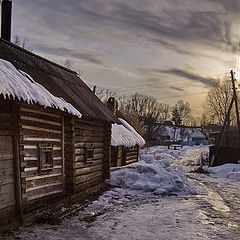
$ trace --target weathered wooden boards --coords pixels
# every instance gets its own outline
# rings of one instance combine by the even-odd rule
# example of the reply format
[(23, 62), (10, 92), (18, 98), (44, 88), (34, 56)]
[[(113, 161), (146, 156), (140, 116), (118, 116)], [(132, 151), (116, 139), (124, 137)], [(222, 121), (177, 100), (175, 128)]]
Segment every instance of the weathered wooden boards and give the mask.
[(140, 147), (136, 145), (136, 146), (129, 148), (123, 146), (111, 147), (111, 166), (113, 167), (117, 167), (127, 165), (138, 161), (139, 148)]
[(38, 107), (38, 108), (31, 105), (24, 105), (20, 107), (19, 120), (20, 152), (22, 172), (21, 176), (22, 180), (22, 185), (23, 201), (26, 212), (29, 206), (32, 211), (33, 205), (39, 207), (39, 204), (35, 203), (41, 201), (41, 205), (45, 204), (42, 200), (43, 198), (48, 199), (54, 198), (56, 194), (63, 194), (63, 178), (62, 139), (62, 118), (60, 114), (55, 111)]
[(13, 140), (12, 136), (1, 136), (0, 134), (0, 220), (1, 222), (9, 218), (13, 217), (16, 213), (16, 200), (15, 195), (14, 174), (13, 150), (13, 144), (12, 140)]
[(125, 154), (125, 159), (126, 165), (130, 164), (134, 162), (137, 162), (138, 161), (139, 147), (140, 146), (135, 145), (137, 146), (135, 146), (131, 148), (127, 148)]
[(24, 214), (58, 200), (65, 198), (64, 196), (77, 194), (89, 191), (103, 182), (105, 178), (109, 177), (109, 149), (111, 138), (111, 124), (106, 122), (93, 119), (82, 118), (82, 119), (66, 114), (54, 109), (44, 108), (36, 105), (13, 103), (9, 109), (1, 109), (4, 104), (0, 104), (0, 120), (4, 121), (0, 126), (0, 219), (9, 219), (13, 216), (19, 215), (19, 209)]
[(66, 154), (66, 168), (67, 184), (66, 188), (68, 192), (80, 192), (86, 189), (103, 182), (106, 177), (109, 167), (109, 153), (108, 146), (110, 145), (110, 141), (111, 133), (110, 124), (106, 124), (95, 120), (77, 119), (69, 121), (69, 119), (65, 121), (65, 139), (68, 139), (65, 144)]

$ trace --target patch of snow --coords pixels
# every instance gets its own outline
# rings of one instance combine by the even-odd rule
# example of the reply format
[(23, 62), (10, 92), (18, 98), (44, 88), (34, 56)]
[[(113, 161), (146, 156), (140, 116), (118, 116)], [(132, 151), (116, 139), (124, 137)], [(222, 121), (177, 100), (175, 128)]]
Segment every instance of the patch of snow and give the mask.
[(143, 153), (141, 156), (141, 161), (129, 165), (112, 172), (110, 182), (113, 185), (127, 189), (136, 190), (143, 193), (151, 193), (157, 195), (181, 194), (192, 193), (196, 192), (187, 179), (183, 167), (179, 166), (174, 166), (172, 164), (179, 154), (176, 156), (172, 156), (171, 154), (163, 152), (161, 148), (157, 152), (155, 147), (155, 151), (148, 149), (151, 153)]
[(238, 181), (240, 181), (240, 164), (225, 164), (223, 165), (214, 167), (210, 167), (204, 166), (203, 169), (206, 172), (212, 174), (214, 174), (214, 176), (219, 177), (227, 178), (232, 179)]
[(21, 100), (25, 101), (30, 104), (36, 103), (42, 106), (46, 107), (50, 107), (57, 108), (63, 111), (67, 111), (67, 112), (80, 118), (83, 115), (69, 103), (62, 98), (57, 97), (53, 95), (45, 88), (40, 84), (36, 82), (26, 73), (22, 71), (18, 71), (10, 62), (0, 59), (0, 93), (6, 98), (11, 96), (15, 99)]
[(204, 134), (202, 132), (201, 134), (201, 130), (200, 132), (197, 128), (196, 130), (193, 130), (193, 131), (190, 135), (189, 137), (192, 138), (204, 138), (205, 139), (206, 138)]

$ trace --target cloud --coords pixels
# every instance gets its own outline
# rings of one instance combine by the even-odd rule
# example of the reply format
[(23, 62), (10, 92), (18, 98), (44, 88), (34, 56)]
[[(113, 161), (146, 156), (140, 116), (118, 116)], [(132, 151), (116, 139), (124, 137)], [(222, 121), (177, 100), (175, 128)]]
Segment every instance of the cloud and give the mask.
[[(50, 0), (19, 0), (13, 2), (13, 35), (17, 34), (28, 38), (36, 52), (44, 56), (49, 55), (51, 59), (71, 59), (80, 67), (84, 74), (91, 82), (95, 79), (100, 84), (111, 86), (123, 86), (134, 85), (144, 88), (145, 94), (166, 95), (183, 91), (182, 84), (186, 85), (183, 90), (188, 93), (197, 92), (211, 85), (211, 80), (208, 76), (209, 70), (214, 77), (219, 72), (225, 71), (226, 67), (232, 67), (234, 62), (233, 55), (237, 55), (238, 41), (238, 27), (240, 4), (240, 0), (170, 0), (147, 0), (80, 0)], [(200, 102), (193, 97), (193, 101)], [(136, 91), (133, 86), (132, 91)]]
[(189, 80), (196, 81), (202, 83), (207, 86), (212, 86), (212, 83), (214, 79), (210, 78), (206, 78), (199, 75), (185, 70), (177, 69), (171, 69), (167, 70), (156, 70), (159, 72), (164, 74), (168, 74), (173, 75), (175, 76), (184, 78)]
[(83, 60), (90, 63), (95, 64), (104, 65), (104, 63), (102, 59), (100, 58), (103, 58), (100, 54), (92, 52), (80, 51), (76, 49), (72, 49), (65, 47), (57, 47), (45, 46), (40, 44), (36, 44), (37, 49), (48, 54), (49, 54), (62, 57), (65, 59), (69, 58), (70, 59), (78, 59)]
[(170, 88), (176, 91), (182, 92), (186, 91), (182, 88), (180, 88), (172, 86)]
[(142, 34), (148, 33), (155, 37), (153, 41), (155, 41), (161, 37), (160, 41), (164, 38), (175, 40), (183, 40), (191, 42), (205, 43), (210, 43), (212, 47), (227, 45), (233, 47), (233, 45), (230, 32), (232, 23), (228, 21), (226, 14), (212, 11), (189, 11), (185, 10), (185, 12), (175, 10), (171, 10), (157, 14), (148, 10), (142, 9), (140, 10), (123, 3), (115, 3), (115, 15), (117, 16), (115, 20), (125, 22), (125, 27), (137, 32), (142, 32)]

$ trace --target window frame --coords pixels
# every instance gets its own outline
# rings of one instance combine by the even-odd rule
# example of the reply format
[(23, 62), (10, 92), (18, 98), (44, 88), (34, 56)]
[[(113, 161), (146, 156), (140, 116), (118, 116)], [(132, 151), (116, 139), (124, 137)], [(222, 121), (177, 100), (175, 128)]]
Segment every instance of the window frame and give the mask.
[[(50, 143), (39, 143), (38, 146), (39, 157), (38, 158), (38, 171), (40, 172), (48, 170), (52, 170), (53, 168), (53, 156), (54, 158), (53, 145)], [(49, 158), (50, 160), (49, 162), (45, 163), (43, 163), (44, 158), (44, 154), (46, 154), (45, 159)], [(48, 153), (50, 153), (50, 159), (48, 154), (48, 157), (47, 155)]]
[(92, 162), (94, 159), (94, 148), (92, 144), (88, 145), (87, 143), (84, 147), (84, 153), (83, 160), (85, 164), (88, 163)]

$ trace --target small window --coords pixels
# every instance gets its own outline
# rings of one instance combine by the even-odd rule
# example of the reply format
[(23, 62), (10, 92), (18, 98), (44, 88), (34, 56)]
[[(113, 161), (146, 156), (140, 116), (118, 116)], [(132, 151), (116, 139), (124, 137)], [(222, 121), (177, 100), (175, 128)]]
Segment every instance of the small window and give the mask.
[(53, 167), (53, 148), (51, 144), (39, 144), (39, 169), (40, 171), (50, 169), (54, 168)]
[(84, 150), (84, 161), (85, 163), (89, 161), (93, 160), (94, 156), (94, 149), (93, 148), (85, 147)]
[(86, 155), (87, 159), (92, 159), (94, 156), (94, 150), (92, 149), (87, 149), (87, 151)]

